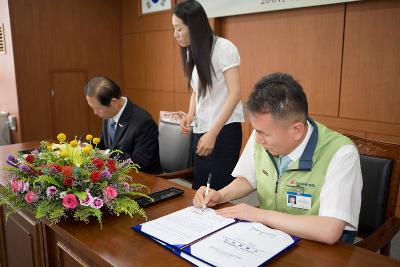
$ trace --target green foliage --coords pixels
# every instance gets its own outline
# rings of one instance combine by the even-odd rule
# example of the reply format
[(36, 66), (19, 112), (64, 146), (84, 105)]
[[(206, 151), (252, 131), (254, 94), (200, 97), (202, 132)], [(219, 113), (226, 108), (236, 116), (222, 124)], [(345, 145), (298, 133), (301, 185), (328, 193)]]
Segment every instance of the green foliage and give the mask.
[(35, 217), (39, 219), (47, 217), (52, 224), (56, 224), (59, 223), (62, 218), (62, 217), (66, 216), (66, 211), (64, 207), (62, 206), (60, 202), (56, 201), (52, 201), (48, 200), (50, 201), (43, 201), (39, 203), (35, 211)]
[(14, 171), (16, 168), (14, 167), (8, 166), (5, 166), (1, 167), (2, 170), (10, 172)]
[(150, 190), (147, 186), (137, 183), (130, 183), (130, 187), (131, 189), (136, 191), (137, 190), (146, 190), (147, 193), (151, 192), (150, 191)]
[(49, 221), (53, 224), (55, 224), (59, 223), (62, 217), (66, 216), (66, 213), (64, 209), (62, 208), (57, 208), (50, 212), (48, 216)]
[(54, 177), (47, 175), (40, 175), (35, 179), (34, 184), (38, 184), (42, 183), (46, 184), (46, 183), (50, 185), (54, 185), (60, 188), (64, 187), (62, 186), (59, 181), (57, 181)]
[(75, 211), (74, 215), (74, 219), (82, 221), (86, 223), (89, 223), (89, 218), (92, 216), (96, 217), (99, 223), (101, 224), (102, 222), (102, 213), (100, 209), (96, 209), (91, 207), (79, 206)]
[(124, 213), (130, 216), (132, 218), (134, 214), (138, 214), (146, 218), (145, 212), (144, 211), (136, 202), (131, 199), (127, 197), (120, 197), (122, 198), (114, 199), (112, 203), (112, 207), (111, 211), (118, 216), (122, 213)]

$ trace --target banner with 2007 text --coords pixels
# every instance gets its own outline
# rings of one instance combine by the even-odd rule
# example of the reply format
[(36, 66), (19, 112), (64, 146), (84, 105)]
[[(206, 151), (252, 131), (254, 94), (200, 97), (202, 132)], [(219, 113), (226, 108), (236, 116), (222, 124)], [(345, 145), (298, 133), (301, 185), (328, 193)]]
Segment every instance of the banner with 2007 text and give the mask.
[(361, 1), (359, 0), (198, 0), (203, 6), (209, 18), (229, 16), (243, 14), (254, 13), (279, 10), (298, 8), (315, 6), (341, 3), (348, 2)]

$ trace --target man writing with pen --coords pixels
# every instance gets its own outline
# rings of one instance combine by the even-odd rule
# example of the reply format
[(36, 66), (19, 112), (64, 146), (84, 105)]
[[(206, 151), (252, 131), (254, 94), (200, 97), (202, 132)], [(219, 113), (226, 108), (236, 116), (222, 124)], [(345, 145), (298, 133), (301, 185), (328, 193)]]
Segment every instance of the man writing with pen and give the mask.
[[(254, 130), (232, 174), (236, 178), (229, 185), (218, 191), (210, 189), (206, 197), (204, 185), (197, 191), (193, 201), (195, 207), (210, 207), (242, 197), (256, 190), (260, 203), (260, 208), (242, 204), (217, 210), (217, 215), (262, 223), (268, 226), (298, 237), (331, 244), (339, 240), (352, 243), (356, 234), (361, 201), (362, 178), (358, 151), (349, 138), (333, 131), (308, 117), (308, 105), (306, 96), (300, 84), (287, 74), (275, 73), (261, 79), (249, 97), (246, 107), (248, 112), (250, 122)], [(296, 195), (296, 203), (290, 201)]]

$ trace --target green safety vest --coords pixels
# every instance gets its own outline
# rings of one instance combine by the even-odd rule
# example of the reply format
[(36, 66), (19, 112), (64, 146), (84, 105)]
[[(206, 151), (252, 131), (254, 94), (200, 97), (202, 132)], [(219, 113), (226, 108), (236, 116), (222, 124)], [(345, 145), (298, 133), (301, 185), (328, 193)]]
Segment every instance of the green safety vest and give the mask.
[[(318, 215), (320, 203), (320, 193), (325, 180), (326, 173), (331, 159), (338, 149), (344, 145), (353, 144), (350, 139), (332, 130), (321, 124), (314, 122), (310, 117), (308, 120), (314, 129), (303, 153), (298, 160), (289, 164), (288, 169), (279, 176), (274, 157), (261, 145), (256, 143), (254, 145), (254, 162), (256, 173), (256, 184), (261, 209), (272, 210), (297, 215)], [(287, 192), (295, 192), (299, 194), (307, 194), (311, 195), (311, 209), (302, 209), (288, 206)]]

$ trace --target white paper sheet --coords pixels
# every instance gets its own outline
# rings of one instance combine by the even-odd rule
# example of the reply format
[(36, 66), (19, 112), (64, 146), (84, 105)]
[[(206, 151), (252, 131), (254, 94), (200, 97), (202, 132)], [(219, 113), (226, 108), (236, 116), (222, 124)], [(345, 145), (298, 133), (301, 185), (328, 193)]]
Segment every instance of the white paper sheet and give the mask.
[(215, 214), (214, 209), (207, 208), (203, 212), (201, 208), (189, 207), (143, 224), (141, 231), (169, 244), (173, 245), (188, 244), (208, 234), (234, 222), (234, 219), (225, 218)]
[(191, 246), (191, 254), (216, 266), (227, 266), (231, 267), (238, 266), (258, 266), (274, 256), (295, 242), (290, 235), (280, 231), (272, 229), (262, 224), (258, 223), (241, 222), (230, 226), (196, 243)]

